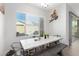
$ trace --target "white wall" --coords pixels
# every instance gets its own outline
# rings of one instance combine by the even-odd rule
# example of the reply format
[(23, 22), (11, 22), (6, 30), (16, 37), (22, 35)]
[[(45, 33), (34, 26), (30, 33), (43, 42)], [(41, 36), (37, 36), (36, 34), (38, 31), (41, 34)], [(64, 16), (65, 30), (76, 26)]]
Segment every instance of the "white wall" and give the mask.
[(53, 8), (52, 7), (52, 11), (51, 9), (49, 16), (53, 11), (55, 8), (57, 10), (58, 18), (59, 19), (52, 21), (54, 22), (49, 23), (49, 33), (52, 35), (57, 35), (57, 34), (62, 36), (62, 38), (64, 38), (61, 42), (68, 45), (69, 43), (68, 42), (66, 28), (66, 24), (67, 26), (66, 21), (66, 4), (64, 3), (62, 4), (61, 4)]
[[(10, 44), (11, 46), (12, 42), (16, 42), (20, 40), (20, 39), (27, 38), (25, 37), (16, 37), (16, 12), (18, 11), (26, 13), (29, 13), (37, 16), (44, 17), (44, 21), (46, 22), (47, 13), (43, 10), (38, 8), (31, 5), (25, 4), (15, 4), (11, 3), (13, 4), (5, 4), (5, 46), (4, 55), (9, 49), (10, 51)], [(46, 32), (46, 24), (45, 22), (44, 25), (45, 28), (44, 28)]]
[(3, 24), (4, 20), (3, 18), (4, 16), (0, 11), (0, 55), (3, 55), (4, 43), (4, 27), (3, 29), (4, 26), (4, 22)]
[[(0, 10), (0, 55), (3, 55), (4, 45), (4, 16)], [(4, 5), (0, 3), (0, 6)]]
[(72, 24), (71, 25), (72, 20), (69, 20), (69, 13), (70, 11), (76, 14), (77, 14), (68, 4), (62, 3), (64, 4), (61, 4), (53, 8), (51, 8), (53, 9), (49, 11), (49, 16), (53, 11), (55, 8), (57, 10), (58, 18), (58, 19), (53, 21), (53, 22), (47, 24), (49, 24), (48, 28), (49, 26), (48, 30), (50, 30), (48, 32), (52, 35), (56, 34), (55, 35), (57, 34), (60, 35), (64, 38), (61, 42), (65, 44), (69, 45), (69, 39), (72, 39), (71, 35), (72, 35), (70, 31), (71, 31), (71, 28), (70, 28)]

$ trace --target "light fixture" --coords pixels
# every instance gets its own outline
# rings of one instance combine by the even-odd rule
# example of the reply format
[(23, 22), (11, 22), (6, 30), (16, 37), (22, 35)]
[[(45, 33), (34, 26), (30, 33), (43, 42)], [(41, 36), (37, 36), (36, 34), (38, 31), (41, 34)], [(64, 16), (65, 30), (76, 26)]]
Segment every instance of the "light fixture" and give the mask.
[(48, 4), (46, 3), (41, 3), (41, 6), (45, 8), (49, 7), (48, 6)]

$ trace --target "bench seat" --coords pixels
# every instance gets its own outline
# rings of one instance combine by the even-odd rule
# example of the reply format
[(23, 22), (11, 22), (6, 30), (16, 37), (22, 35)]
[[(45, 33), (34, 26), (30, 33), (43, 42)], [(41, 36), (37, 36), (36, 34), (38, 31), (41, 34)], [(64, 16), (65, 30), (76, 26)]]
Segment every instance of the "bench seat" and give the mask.
[(47, 49), (41, 52), (35, 54), (35, 56), (55, 56), (59, 54), (60, 55), (62, 55), (62, 50), (66, 47), (68, 46), (66, 45), (61, 43), (53, 47)]

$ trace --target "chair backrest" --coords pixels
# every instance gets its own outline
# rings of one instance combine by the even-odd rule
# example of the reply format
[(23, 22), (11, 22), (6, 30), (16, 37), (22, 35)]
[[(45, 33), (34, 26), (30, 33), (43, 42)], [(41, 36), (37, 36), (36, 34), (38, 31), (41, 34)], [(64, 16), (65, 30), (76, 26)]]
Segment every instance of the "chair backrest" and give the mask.
[(13, 50), (17, 50), (22, 48), (20, 42), (13, 42), (11, 46), (11, 47)]

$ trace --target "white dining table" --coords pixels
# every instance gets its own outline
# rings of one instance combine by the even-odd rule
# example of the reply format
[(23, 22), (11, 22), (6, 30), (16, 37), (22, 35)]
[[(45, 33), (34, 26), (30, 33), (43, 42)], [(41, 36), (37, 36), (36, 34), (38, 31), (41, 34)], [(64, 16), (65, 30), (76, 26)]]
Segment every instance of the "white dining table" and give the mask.
[[(51, 36), (48, 37), (50, 38), (45, 39), (41, 37), (39, 41), (39, 38), (32, 38), (20, 40), (20, 42), (24, 50), (35, 48), (40, 46), (43, 45), (53, 42), (58, 41), (62, 39), (61, 37)], [(35, 41), (36, 40), (38, 41)]]

